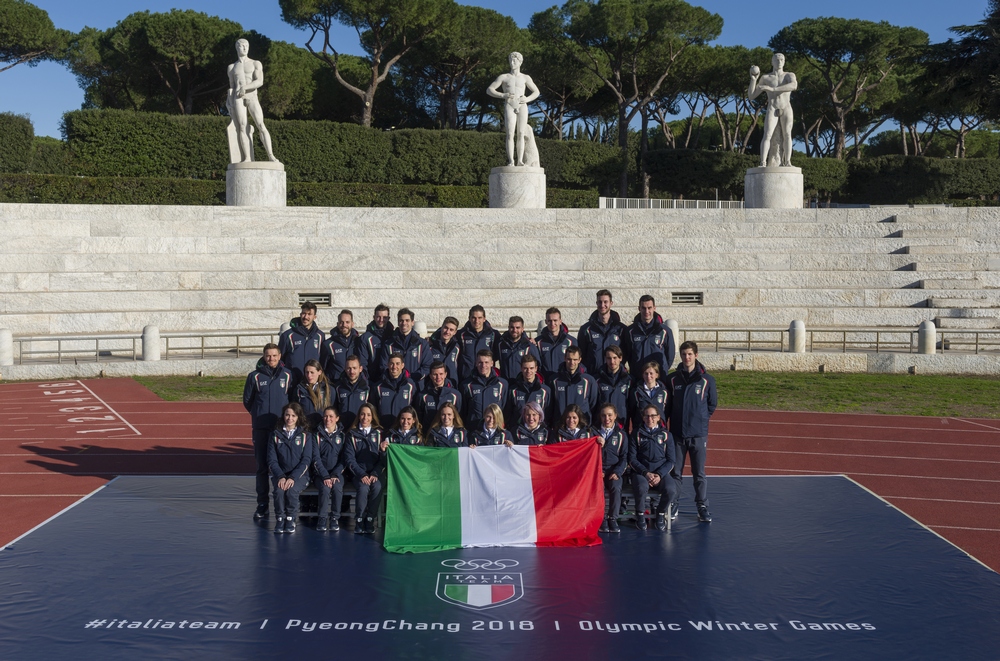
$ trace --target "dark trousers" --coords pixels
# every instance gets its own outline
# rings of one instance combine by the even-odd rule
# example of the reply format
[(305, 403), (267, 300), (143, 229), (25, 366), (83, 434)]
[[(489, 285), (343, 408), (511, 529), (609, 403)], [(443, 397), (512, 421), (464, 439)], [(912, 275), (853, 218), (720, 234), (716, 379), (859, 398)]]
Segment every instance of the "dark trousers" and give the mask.
[(279, 477), (272, 478), (275, 516), (297, 517), (299, 512), (300, 494), (302, 490), (308, 482), (307, 476), (295, 480), (293, 486), (286, 490), (281, 490), (278, 486)]
[(252, 431), (252, 440), (256, 465), (256, 489), (257, 505), (268, 508), (269, 482), (269, 471), (267, 463), (267, 444), (269, 440), (271, 431), (270, 429), (260, 429), (254, 428)]
[(636, 473), (633, 477), (633, 486), (636, 503), (636, 513), (637, 517), (641, 515), (645, 507), (645, 498), (649, 492), (660, 494), (659, 502), (654, 514), (666, 513), (669, 503), (675, 501), (676, 495), (674, 482), (669, 475), (662, 477), (656, 486), (651, 486), (645, 475)]
[(368, 485), (364, 484), (359, 477), (354, 477), (354, 485), (356, 490), (355, 515), (359, 520), (365, 516), (375, 518), (377, 515), (382, 489), (382, 481), (380, 480)]
[(604, 483), (606, 492), (609, 494), (609, 505), (607, 513), (607, 518), (617, 518), (621, 506), (623, 479), (612, 480), (605, 476)]
[[(339, 517), (341, 512), (343, 493), (344, 480), (342, 476), (339, 477), (332, 487), (327, 487), (318, 475), (314, 481), (319, 491), (319, 506), (318, 517), (323, 518), (328, 517), (332, 513), (334, 517)], [(331, 508), (331, 494), (332, 496), (332, 511)]]
[(679, 498), (682, 490), (682, 475), (685, 462), (685, 455), (689, 456), (695, 492), (695, 501), (697, 506), (708, 506), (705, 468), (705, 463), (707, 447), (707, 437), (675, 438), (675, 465), (671, 472), (671, 476), (676, 486), (676, 494), (675, 498)]

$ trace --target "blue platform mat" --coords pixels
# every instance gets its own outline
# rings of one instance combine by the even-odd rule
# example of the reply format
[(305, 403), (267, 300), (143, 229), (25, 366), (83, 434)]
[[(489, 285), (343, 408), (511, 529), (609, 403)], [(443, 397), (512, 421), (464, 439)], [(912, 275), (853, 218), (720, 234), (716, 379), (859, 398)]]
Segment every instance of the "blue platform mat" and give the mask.
[(302, 525), (294, 535), (277, 535), (251, 522), (253, 481), (252, 477), (123, 477), (0, 552), (0, 659), (285, 659), (294, 658), (437, 659), (816, 659), (1000, 659), (1000, 577), (844, 477), (709, 477), (714, 523), (698, 524), (687, 487), (681, 515), (671, 532), (637, 531), (625, 523), (623, 533), (594, 548), (501, 548), (404, 555), (385, 553), (375, 536), (318, 532)]

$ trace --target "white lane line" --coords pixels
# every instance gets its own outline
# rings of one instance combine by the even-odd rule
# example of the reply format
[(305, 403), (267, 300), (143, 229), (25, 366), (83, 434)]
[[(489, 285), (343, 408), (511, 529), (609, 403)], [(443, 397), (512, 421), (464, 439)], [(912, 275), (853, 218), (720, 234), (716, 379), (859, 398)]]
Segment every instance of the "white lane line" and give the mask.
[(142, 434), (120, 414), (112, 407), (81, 381), (76, 381), (79, 385), (87, 390), (95, 398), (99, 401), (110, 411), (114, 414), (125, 424), (134, 431), (136, 435), (141, 436)]
[(114, 481), (112, 480), (106, 484), (99, 487), (79, 500), (71, 504), (65, 508), (11, 541), (5, 544), (0, 550), (0, 552), (8, 549), (22, 539), (36, 530), (77, 506), (96, 494)]
[(822, 452), (815, 452), (780, 450), (768, 450), (733, 448), (724, 448), (712, 447), (716, 451), (768, 454), (776, 454), (790, 456), (811, 456), (876, 459), (903, 460), (965, 463), (986, 464), (1000, 464), (1000, 461), (975, 459), (956, 459), (932, 457), (920, 457), (866, 454), (857, 454)]
[(942, 526), (936, 525), (932, 528), (946, 529), (979, 531), (996, 532), (1000, 532), (1000, 529), (992, 528), (965, 527), (955, 526)]
[(23, 498), (46, 497), (81, 497), (89, 495), (87, 494), (40, 494), (26, 493), (24, 494), (0, 494), (0, 497)]
[[(892, 474), (862, 472), (851, 470), (849, 475), (858, 476), (883, 477), (909, 479), (954, 481), (992, 483), (1000, 484), (1000, 480), (993, 480), (973, 478), (964, 478), (933, 476), (923, 476)], [(756, 471), (760, 472), (777, 471), (790, 473), (837, 475), (846, 473), (835, 471), (820, 471), (803, 469), (757, 468), (745, 466), (722, 466), (710, 465), (705, 468), (740, 471)]]
[[(49, 471), (0, 472), (0, 475), (55, 475), (88, 476), (111, 475), (117, 476), (126, 475), (151, 476), (192, 476), (216, 475), (216, 472), (180, 472), (176, 471), (156, 472), (148, 472), (98, 471), (64, 471), (60, 470), (55, 472)], [(227, 473), (226, 476), (237, 475), (252, 475), (249, 473)]]
[(996, 431), (1000, 431), (1000, 427), (991, 426), (970, 420), (963, 419), (959, 418), (954, 418), (949, 418), (954, 420), (987, 428)]
[(917, 497), (895, 496), (884, 496), (884, 498), (891, 499), (898, 499), (924, 501), (936, 502), (955, 503), (972, 504), (995, 505), (1000, 506), (1000, 502), (988, 501), (979, 501), (963, 500), (949, 499), (931, 498)]
[[(246, 457), (253, 456), (253, 453), (221, 453), (208, 452), (170, 453), (150, 452), (142, 450), (137, 450), (133, 452), (114, 453), (92, 452), (87, 456), (92, 458), (101, 457), (125, 457), (148, 458), (177, 457), (203, 457), (207, 458), (224, 457)], [(63, 452), (53, 451), (34, 453), (0, 453), (0, 457), (10, 457), (55, 458), (70, 456)], [(101, 449), (95, 446), (91, 446), (71, 455), (76, 457), (86, 449)]]
[(777, 421), (717, 419), (714, 424), (729, 424), (781, 426), (810, 427), (828, 427), (841, 428), (855, 426), (871, 429), (878, 429), (899, 430), (913, 432), (958, 433), (979, 433), (986, 434), (995, 433), (1000, 430), (983, 425), (992, 431), (973, 429), (942, 428), (930, 426), (926, 427), (908, 427), (862, 424), (852, 425), (848, 422), (838, 424), (809, 422), (803, 421), (797, 422)]
[(983, 443), (953, 443), (931, 442), (888, 439), (867, 439), (855, 437), (817, 437), (769, 434), (744, 434), (717, 432), (712, 432), (711, 437), (731, 437), (743, 439), (779, 439), (805, 441), (824, 441), (870, 443), (891, 443), (909, 445), (930, 445), (942, 447), (1000, 448), (1000, 444)]

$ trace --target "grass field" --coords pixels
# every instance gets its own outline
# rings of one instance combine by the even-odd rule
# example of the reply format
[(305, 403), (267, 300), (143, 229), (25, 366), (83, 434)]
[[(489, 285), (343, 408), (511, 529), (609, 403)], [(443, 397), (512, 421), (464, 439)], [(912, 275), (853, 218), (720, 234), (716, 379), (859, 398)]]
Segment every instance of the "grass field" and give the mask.
[[(809, 373), (719, 372), (715, 374), (718, 385), (720, 406), (727, 408), (770, 410), (890, 414), (950, 417), (1000, 418), (1000, 378), (933, 375), (902, 375)], [(241, 401), (244, 378), (188, 377), (142, 377), (135, 380), (167, 401)]]

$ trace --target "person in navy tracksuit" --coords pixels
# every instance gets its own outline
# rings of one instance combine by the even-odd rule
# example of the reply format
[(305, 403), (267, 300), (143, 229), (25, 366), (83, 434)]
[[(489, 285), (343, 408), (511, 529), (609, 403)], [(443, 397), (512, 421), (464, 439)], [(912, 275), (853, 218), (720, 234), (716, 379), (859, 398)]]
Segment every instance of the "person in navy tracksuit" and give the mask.
[(666, 529), (666, 516), (670, 505), (676, 497), (674, 481), (669, 475), (674, 466), (674, 440), (670, 433), (661, 423), (659, 410), (653, 405), (648, 405), (643, 411), (643, 425), (632, 432), (628, 447), (629, 464), (633, 472), (633, 486), (636, 505), (636, 525), (639, 530), (645, 530), (647, 526), (644, 512), (646, 495), (651, 490), (660, 494), (659, 502), (656, 509), (656, 528), (662, 531)]
[(404, 407), (410, 406), (416, 401), (417, 393), (417, 386), (408, 376), (404, 368), (404, 358), (398, 354), (394, 354), (388, 362), (386, 371), (382, 379), (375, 387), (372, 394), (372, 402), (375, 406), (382, 424), (390, 426), (394, 424), (399, 413)]
[(423, 382), (419, 390), (415, 403), (415, 407), (419, 413), (421, 423), (425, 426), (429, 426), (433, 421), (441, 404), (448, 402), (454, 404), (458, 410), (462, 410), (462, 398), (458, 390), (447, 385), (447, 366), (442, 362), (438, 361), (431, 364), (429, 376)]
[(429, 340), (431, 351), (432, 362), (441, 362), (446, 366), (448, 377), (453, 387), (457, 387), (461, 381), (459, 377), (459, 358), (461, 348), (457, 337), (459, 322), (455, 317), (448, 316), (444, 320), (440, 328), (434, 332)]
[(563, 412), (561, 419), (561, 424), (558, 429), (553, 432), (550, 438), (550, 443), (556, 443), (592, 437), (592, 433), (586, 422), (584, 411), (577, 404), (569, 404)]
[(510, 382), (510, 395), (508, 399), (508, 418), (511, 428), (515, 428), (521, 420), (524, 406), (531, 401), (538, 404), (542, 411), (548, 410), (552, 402), (552, 396), (550, 387), (542, 382), (542, 376), (538, 373), (539, 361), (534, 355), (529, 354), (522, 357), (520, 375)]
[(506, 407), (509, 396), (509, 385), (506, 380), (498, 376), (494, 368), (493, 354), (487, 348), (479, 351), (476, 363), (477, 373), (462, 385), (460, 392), (464, 406), (463, 416), (469, 428), (476, 428), (482, 424), (485, 411), (490, 404), (496, 404), (502, 409)]
[(360, 352), (361, 364), (366, 373), (367, 380), (372, 383), (378, 383), (383, 374), (382, 366), (380, 361), (382, 354), (382, 343), (390, 337), (394, 331), (394, 327), (390, 320), (390, 308), (383, 303), (379, 303), (374, 309), (372, 322), (368, 324), (360, 339)]
[(491, 403), (485, 410), (482, 427), (472, 430), (471, 444), (477, 446), (505, 445), (509, 447), (513, 445), (513, 436), (510, 431), (504, 428), (504, 416), (499, 406)]
[(303, 379), (297, 386), (294, 399), (304, 410), (310, 429), (316, 429), (322, 422), (323, 410), (334, 403), (334, 396), (333, 389), (322, 370), (319, 361), (311, 359), (305, 364)]
[(590, 316), (589, 321), (582, 325), (578, 333), (577, 339), (583, 355), (583, 363), (588, 373), (595, 374), (604, 363), (605, 353), (608, 347), (613, 346), (621, 347), (625, 337), (627, 329), (616, 312), (611, 309), (613, 304), (611, 292), (605, 288), (596, 293), (596, 309)]
[(346, 464), (351, 472), (356, 492), (355, 505), (355, 534), (374, 533), (383, 484), (383, 475), (385, 464), (385, 453), (382, 448), (383, 434), (375, 407), (371, 404), (364, 404), (359, 409), (353, 425), (348, 434), (345, 451)]
[(570, 404), (574, 404), (580, 407), (585, 417), (582, 421), (583, 426), (589, 426), (591, 420), (592, 412), (596, 407), (598, 400), (598, 385), (593, 376), (585, 373), (581, 363), (581, 353), (579, 347), (567, 347), (565, 354), (564, 364), (551, 384), (553, 401), (550, 413), (551, 418), (560, 418)]
[(290, 403), (283, 408), (281, 421), (272, 433), (267, 452), (268, 464), (273, 484), (276, 521), (274, 533), (294, 533), (299, 509), (299, 495), (308, 482), (308, 472), (313, 459), (312, 437), (308, 432), (304, 413), (298, 403)]
[(495, 355), (500, 341), (500, 333), (494, 329), (486, 319), (485, 310), (481, 305), (474, 305), (469, 312), (469, 320), (463, 329), (458, 333), (459, 353), (458, 370), (459, 384), (475, 376), (477, 357), (481, 351), (488, 350)]
[(640, 371), (641, 367), (651, 360), (659, 364), (661, 374), (666, 376), (674, 359), (675, 349), (672, 333), (663, 325), (661, 316), (656, 313), (655, 299), (648, 294), (641, 297), (639, 303), (639, 312), (636, 316), (632, 325), (628, 327), (622, 348), (629, 363), (629, 371), (633, 379), (637, 381), (641, 378)]
[(309, 301), (301, 306), (300, 317), (290, 320), (290, 328), (280, 335), (278, 343), (284, 365), (292, 374), (295, 386), (302, 380), (304, 367), (308, 360), (319, 360), (323, 344), (325, 343), (325, 335), (315, 322), (317, 306)]
[(350, 429), (353, 425), (357, 412), (361, 406), (371, 400), (371, 389), (368, 381), (364, 377), (360, 358), (356, 356), (350, 356), (345, 363), (345, 372), (335, 385), (333, 390), (335, 403), (341, 416), (341, 422), (345, 429)]
[(549, 440), (549, 430), (544, 424), (544, 411), (540, 405), (533, 401), (528, 401), (523, 408), (521, 421), (514, 431), (514, 442), (519, 445), (546, 445)]
[(335, 407), (329, 406), (323, 410), (323, 420), (314, 433), (315, 440), (313, 461), (314, 483), (319, 491), (319, 505), (317, 531), (322, 532), (327, 530), (338, 531), (343, 497), (346, 438), (346, 434), (339, 421), (339, 416)]
[(661, 418), (665, 417), (665, 410), (668, 394), (663, 384), (659, 381), (660, 375), (659, 363), (655, 361), (649, 361), (642, 367), (639, 381), (633, 385), (629, 398), (629, 409), (633, 430), (637, 429), (643, 425), (642, 414), (647, 405), (655, 405), (660, 412)]
[(432, 361), (432, 352), (428, 341), (422, 338), (414, 329), (414, 313), (406, 307), (397, 312), (397, 328), (392, 334), (383, 339), (382, 352), (380, 358), (383, 375), (391, 355), (400, 354), (404, 359), (404, 367), (413, 381), (419, 385), (427, 375)]
[(537, 335), (536, 342), (540, 358), (540, 369), (546, 382), (551, 383), (555, 378), (565, 362), (565, 355), (568, 348), (572, 346), (577, 346), (577, 341), (568, 331), (568, 327), (562, 322), (561, 313), (558, 308), (552, 307), (546, 311), (545, 328)]
[(393, 443), (407, 445), (418, 445), (422, 443), (422, 429), (416, 409), (412, 405), (402, 409), (399, 414), (395, 423), (390, 431), (388, 436), (383, 438), (382, 445), (383, 452), (387, 450), (388, 444)]
[(676, 496), (671, 505), (671, 516), (676, 517), (677, 503), (681, 490), (685, 454), (690, 456), (696, 503), (699, 520), (703, 522), (711, 522), (712, 518), (708, 508), (705, 466), (709, 421), (717, 406), (717, 391), (714, 379), (697, 359), (698, 349), (696, 342), (688, 341), (681, 344), (680, 351), (681, 362), (678, 369), (668, 377), (666, 385), (668, 399), (666, 408), (669, 413), (670, 429), (674, 438), (676, 461), (671, 474), (676, 486)]
[(281, 419), (282, 410), (289, 402), (289, 395), (292, 391), (292, 375), (282, 364), (280, 358), (280, 350), (276, 344), (270, 343), (263, 348), (263, 355), (256, 365), (256, 369), (247, 376), (243, 393), (243, 405), (251, 416), (252, 430), (252, 440), (256, 465), (256, 493), (257, 505), (253, 520), (267, 516), (269, 508), (268, 449), (271, 433)]
[(605, 490), (609, 495), (609, 505), (606, 518), (601, 527), (600, 532), (620, 533), (618, 516), (621, 506), (623, 475), (627, 466), (628, 450), (628, 437), (625, 431), (618, 423), (617, 409), (613, 403), (607, 402), (598, 408), (599, 427), (595, 430), (602, 448), (602, 466)]
[(616, 345), (609, 345), (604, 352), (604, 365), (596, 372), (597, 388), (598, 392), (597, 401), (598, 407), (608, 402), (615, 406), (618, 419), (627, 426), (628, 418), (629, 395), (632, 388), (632, 380), (623, 366), (623, 351)]
[(462, 419), (457, 409), (451, 403), (445, 403), (439, 409), (436, 417), (427, 433), (424, 444), (431, 447), (459, 448), (471, 446), (470, 437), (464, 426)]
[(539, 355), (538, 348), (527, 336), (524, 332), (524, 322), (521, 316), (511, 316), (508, 323), (508, 331), (502, 334), (495, 354), (500, 376), (510, 381), (516, 378), (520, 373), (523, 358), (528, 355), (532, 355), (537, 359)]
[(361, 356), (361, 336), (353, 326), (353, 311), (344, 309), (339, 312), (337, 326), (331, 330), (327, 339), (322, 346), (320, 360), (328, 379), (332, 383), (340, 379), (343, 374), (347, 358), (353, 355)]

